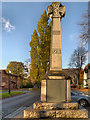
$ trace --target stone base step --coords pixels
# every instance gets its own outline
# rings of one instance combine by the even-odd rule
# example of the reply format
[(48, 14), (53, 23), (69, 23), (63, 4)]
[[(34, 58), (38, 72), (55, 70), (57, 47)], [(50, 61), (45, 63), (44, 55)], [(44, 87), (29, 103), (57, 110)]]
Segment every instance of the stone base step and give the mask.
[(88, 111), (86, 109), (74, 110), (41, 110), (27, 109), (28, 110), (24, 110), (24, 118), (88, 118)]
[(43, 102), (45, 103), (41, 102), (37, 102), (33, 104), (33, 109), (38, 110), (65, 110), (66, 108), (66, 110), (70, 109), (73, 110), (77, 110), (79, 107), (78, 103), (47, 103)]

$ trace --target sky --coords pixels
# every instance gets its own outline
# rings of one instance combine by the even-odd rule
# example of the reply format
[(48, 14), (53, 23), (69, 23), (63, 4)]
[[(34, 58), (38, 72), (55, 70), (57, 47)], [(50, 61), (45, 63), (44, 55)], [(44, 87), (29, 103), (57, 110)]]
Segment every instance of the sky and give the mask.
[[(31, 35), (36, 27), (37, 29), (37, 24), (40, 18), (41, 14), (43, 14), (44, 9), (45, 10), (47, 11), (47, 7), (52, 4), (50, 3), (52, 2), (3, 2), (2, 5), (2, 66), (0, 66), (2, 68), (6, 68), (10, 61), (17, 61), (25, 63), (26, 60), (30, 58), (30, 48), (29, 44), (31, 39)], [(66, 9), (66, 13), (64, 18), (62, 18), (61, 23), (61, 31), (62, 49), (62, 67), (67, 69), (70, 58), (70, 57), (74, 50), (75, 49), (79, 46), (79, 39), (78, 37), (80, 33), (80, 26), (78, 25), (77, 24), (81, 22), (82, 18), (82, 14), (85, 14), (88, 9), (88, 3), (86, 2), (62, 2), (62, 5), (65, 5)]]

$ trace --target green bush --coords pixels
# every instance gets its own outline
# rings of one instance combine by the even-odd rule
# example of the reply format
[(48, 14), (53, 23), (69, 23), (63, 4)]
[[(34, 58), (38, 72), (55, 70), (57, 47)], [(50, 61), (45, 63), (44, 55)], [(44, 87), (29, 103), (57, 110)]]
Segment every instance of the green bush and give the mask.
[(82, 85), (81, 83), (80, 88), (83, 88), (83, 84)]
[(27, 85), (22, 85), (22, 88), (33, 88), (34, 85), (30, 82), (30, 83), (25, 84)]

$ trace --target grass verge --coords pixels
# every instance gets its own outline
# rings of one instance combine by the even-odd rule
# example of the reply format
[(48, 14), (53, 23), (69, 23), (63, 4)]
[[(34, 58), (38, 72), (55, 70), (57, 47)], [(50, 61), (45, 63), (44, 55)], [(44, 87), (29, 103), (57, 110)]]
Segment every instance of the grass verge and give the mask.
[(8, 92), (0, 93), (0, 96), (3, 98), (1, 99), (14, 96), (21, 94), (24, 94), (24, 92), (22, 91), (11, 91), (10, 95)]

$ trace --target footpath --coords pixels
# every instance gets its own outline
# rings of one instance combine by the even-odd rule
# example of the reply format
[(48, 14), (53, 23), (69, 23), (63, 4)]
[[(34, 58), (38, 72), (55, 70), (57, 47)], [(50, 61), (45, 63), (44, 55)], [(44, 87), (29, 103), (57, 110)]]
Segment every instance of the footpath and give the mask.
[(90, 89), (86, 89), (82, 88), (82, 89), (75, 88), (70, 89), (73, 91), (80, 92), (81, 92), (87, 95), (90, 95)]

